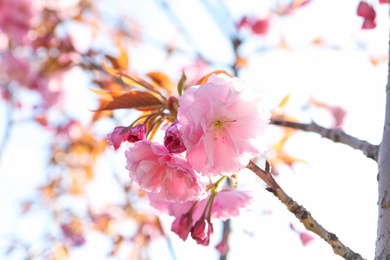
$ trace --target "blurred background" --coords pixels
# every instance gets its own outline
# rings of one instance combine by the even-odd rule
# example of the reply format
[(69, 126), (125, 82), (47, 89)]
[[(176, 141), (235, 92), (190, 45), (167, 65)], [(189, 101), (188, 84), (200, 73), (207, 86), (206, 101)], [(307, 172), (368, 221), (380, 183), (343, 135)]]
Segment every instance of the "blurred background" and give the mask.
[[(160, 214), (150, 206), (144, 193), (131, 183), (125, 168), (124, 146), (115, 151), (108, 144), (105, 136), (117, 126), (131, 124), (139, 114), (129, 110), (93, 112), (106, 101), (99, 91), (125, 91), (127, 86), (104, 70), (101, 61), (118, 70), (133, 74), (153, 83), (159, 79), (175, 87), (184, 71), (187, 76), (187, 86), (194, 84), (206, 74), (216, 70), (223, 70), (246, 81), (251, 91), (260, 96), (271, 111), (303, 123), (313, 122), (328, 128), (340, 128), (352, 135), (379, 145), (383, 127), (388, 56), (389, 8), (385, 1), (366, 1), (366, 12), (359, 12), (360, 1), (280, 0), (259, 1), (249, 0), (146, 0), (142, 1), (128, 0), (0, 0), (0, 259), (7, 259), (210, 259), (340, 259), (327, 244), (314, 234), (306, 231), (303, 226), (273, 195), (265, 190), (266, 185), (251, 172), (244, 170), (238, 175), (238, 189), (254, 191), (255, 203), (251, 210), (231, 220), (230, 249), (226, 257), (214, 247), (222, 240), (223, 223), (214, 223), (214, 234), (208, 247), (198, 246), (191, 238), (184, 242), (169, 230), (174, 218)], [(343, 243), (366, 258), (373, 258), (376, 238), (377, 204), (377, 164), (357, 150), (322, 138), (317, 134), (291, 130), (271, 125), (267, 133), (268, 151), (265, 158), (273, 165), (277, 180), (287, 193), (310, 211), (315, 219), (327, 229), (337, 235)]]

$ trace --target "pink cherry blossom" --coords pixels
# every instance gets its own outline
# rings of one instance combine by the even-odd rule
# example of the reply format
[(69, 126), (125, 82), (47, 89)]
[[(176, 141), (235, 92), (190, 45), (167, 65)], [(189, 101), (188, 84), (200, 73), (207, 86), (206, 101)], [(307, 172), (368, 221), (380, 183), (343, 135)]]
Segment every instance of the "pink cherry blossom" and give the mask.
[(107, 135), (107, 140), (112, 147), (116, 150), (119, 149), (122, 143), (123, 142), (127, 140), (127, 136), (128, 132), (126, 131), (126, 127), (120, 126), (119, 127), (115, 127), (112, 133), (108, 134)]
[(10, 81), (16, 82), (21, 86), (29, 89), (38, 92), (42, 98), (42, 104), (44, 107), (48, 107), (52, 106), (58, 102), (62, 96), (63, 92), (63, 80), (64, 72), (60, 71), (59, 72), (44, 76), (38, 71), (33, 67), (31, 62), (28, 58), (22, 57), (17, 57), (9, 53), (2, 56), (2, 61), (0, 65), (0, 69), (3, 71), (7, 81), (12, 82)]
[(229, 246), (227, 241), (224, 239), (214, 247), (217, 249), (221, 256), (223, 256), (227, 254), (229, 250)]
[(310, 244), (314, 239), (313, 235), (312, 237), (308, 232), (301, 232), (299, 235), (302, 243), (304, 247), (305, 246), (306, 246)]
[[(218, 219), (223, 220), (240, 215), (242, 212), (250, 210), (253, 204), (254, 200), (250, 192), (233, 189), (229, 190), (223, 190), (217, 193), (214, 198), (212, 208), (211, 215), (211, 219)], [(169, 215), (177, 217), (182, 215), (189, 211), (193, 205), (194, 201), (189, 201), (184, 203), (171, 203), (166, 205)], [(195, 221), (199, 220), (205, 208), (210, 197), (211, 193), (209, 193), (209, 196), (199, 201), (195, 207), (192, 216)]]
[(228, 174), (237, 172), (241, 168), (248, 162), (250, 158), (257, 156), (264, 152), (265, 148), (260, 140), (264, 133), (270, 117), (270, 113), (261, 106), (258, 98), (250, 97), (245, 90), (245, 82), (236, 78), (231, 78), (224, 74), (212, 74), (206, 83), (200, 86), (191, 87), (184, 92), (179, 102), (178, 119), (179, 119), (178, 128), (182, 134), (182, 138), (187, 149), (187, 159), (193, 165), (194, 169), (204, 175), (210, 176), (224, 173)]
[(27, 34), (34, 24), (34, 19), (37, 20), (38, 13), (34, 4), (33, 0), (0, 0), (0, 31), (6, 34), (11, 41), (18, 44), (28, 43)]
[(125, 154), (127, 161), (126, 169), (129, 170), (129, 175), (131, 179), (140, 185), (140, 188), (148, 191), (158, 193), (161, 198), (177, 202), (198, 199), (202, 197), (204, 193), (204, 189), (199, 183), (197, 174), (193, 170), (183, 158), (169, 153), (162, 145), (145, 140), (143, 140), (136, 143), (125, 152)]
[(363, 17), (364, 19), (364, 21), (362, 27), (364, 29), (374, 29), (376, 26), (375, 17), (376, 19), (376, 13), (372, 5), (371, 5), (364, 1), (361, 1), (358, 6), (357, 11), (357, 15)]
[(193, 220), (191, 214), (184, 214), (175, 219), (172, 224), (171, 231), (173, 231), (175, 233), (184, 241), (186, 240), (193, 226)]
[(243, 16), (237, 25), (237, 29), (241, 30), (245, 28), (249, 29), (253, 34), (262, 36), (266, 35), (269, 30), (270, 26), (270, 16), (265, 18), (260, 18), (245, 16)]
[(164, 139), (164, 145), (169, 152), (172, 153), (181, 153), (185, 151), (186, 149), (177, 126), (178, 121), (175, 121), (166, 131)]
[(207, 220), (203, 217), (197, 221), (194, 225), (191, 230), (191, 237), (199, 244), (204, 246), (208, 246), (210, 241), (210, 237), (213, 233), (213, 224)]
[(140, 124), (133, 127), (129, 130), (127, 135), (127, 139), (129, 142), (134, 143), (141, 140), (145, 140), (146, 136), (146, 127), (144, 124)]

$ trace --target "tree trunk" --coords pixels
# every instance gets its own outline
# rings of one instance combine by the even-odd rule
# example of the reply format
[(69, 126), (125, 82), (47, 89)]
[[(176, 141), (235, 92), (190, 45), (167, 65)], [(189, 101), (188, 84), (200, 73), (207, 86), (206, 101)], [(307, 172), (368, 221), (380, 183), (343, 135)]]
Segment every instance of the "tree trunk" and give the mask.
[(378, 164), (378, 168), (379, 172), (378, 177), (378, 189), (379, 193), (378, 202), (378, 217), (377, 238), (376, 245), (375, 260), (390, 260), (390, 61), (389, 63), (388, 79), (386, 89), (386, 107), (384, 129), (382, 140), (379, 151)]

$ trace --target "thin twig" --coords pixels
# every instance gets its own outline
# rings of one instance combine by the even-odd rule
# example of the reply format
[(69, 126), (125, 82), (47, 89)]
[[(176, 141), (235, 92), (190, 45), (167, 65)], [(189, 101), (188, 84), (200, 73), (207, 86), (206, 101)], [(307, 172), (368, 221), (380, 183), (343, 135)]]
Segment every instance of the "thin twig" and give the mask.
[(6, 121), (5, 126), (4, 135), (1, 141), (0, 142), (0, 163), (5, 150), (6, 144), (9, 141), (12, 128), (14, 122), (12, 118), (12, 105), (13, 105), (10, 101), (7, 105), (6, 103), (7, 108), (6, 115)]
[(303, 224), (307, 230), (312, 231), (326, 241), (332, 248), (335, 254), (339, 255), (345, 259), (350, 260), (364, 260), (360, 254), (354, 252), (343, 244), (336, 235), (328, 231), (324, 228), (312, 217), (311, 213), (288, 196), (275, 180), (272, 175), (270, 171), (265, 171), (260, 168), (254, 163), (251, 160), (246, 167), (252, 171), (260, 178), (269, 186), (267, 190), (273, 193), (281, 202), (287, 206), (288, 210), (294, 214)]
[(272, 118), (270, 123), (275, 125), (287, 127), (320, 134), (322, 137), (327, 138), (335, 142), (342, 143), (347, 145), (355, 149), (361, 150), (367, 157), (377, 161), (378, 157), (379, 145), (374, 145), (364, 140), (361, 140), (346, 133), (340, 129), (331, 129), (320, 126), (314, 123), (308, 124), (299, 123), (285, 120), (276, 118)]

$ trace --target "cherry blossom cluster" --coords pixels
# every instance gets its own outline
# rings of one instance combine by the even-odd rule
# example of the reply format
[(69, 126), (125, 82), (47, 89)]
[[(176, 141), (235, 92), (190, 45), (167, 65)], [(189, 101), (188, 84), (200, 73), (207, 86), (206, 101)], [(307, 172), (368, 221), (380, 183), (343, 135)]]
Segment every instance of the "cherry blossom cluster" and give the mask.
[(246, 166), (250, 159), (263, 153), (266, 148), (263, 141), (264, 133), (271, 114), (263, 107), (260, 99), (252, 96), (246, 89), (246, 83), (239, 79), (222, 73), (211, 75), (204, 84), (188, 87), (177, 102), (177, 119), (166, 128), (163, 144), (146, 139), (148, 118), (141, 124), (133, 124), (128, 127), (118, 126), (107, 137), (110, 144), (114, 149), (118, 149), (124, 141), (132, 143), (125, 153), (127, 163), (126, 168), (131, 179), (147, 192), (152, 206), (175, 217), (171, 230), (177, 234), (185, 241), (189, 235), (198, 243), (205, 246), (209, 245), (210, 237), (213, 232), (212, 219), (226, 220), (231, 217), (239, 216), (240, 212), (249, 208), (253, 200), (250, 192), (233, 189), (221, 189), (223, 180), (237, 173)]

